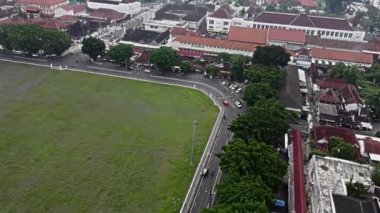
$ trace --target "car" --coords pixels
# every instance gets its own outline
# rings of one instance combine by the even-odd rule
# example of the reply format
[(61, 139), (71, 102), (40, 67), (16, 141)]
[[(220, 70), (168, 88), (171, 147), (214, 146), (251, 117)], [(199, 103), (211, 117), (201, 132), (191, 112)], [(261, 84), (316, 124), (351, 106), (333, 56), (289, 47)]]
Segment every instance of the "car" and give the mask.
[(202, 176), (207, 176), (208, 172), (208, 169), (206, 168), (204, 168), (201, 173)]
[(233, 84), (232, 84), (228, 87), (231, 89), (232, 89), (237, 85)]
[(229, 101), (225, 100), (222, 102), (224, 106), (228, 106), (228, 102)]
[(150, 73), (151, 71), (148, 69), (144, 69), (144, 72)]
[(227, 83), (228, 82), (224, 81), (221, 83), (223, 86), (227, 84)]
[(236, 92), (237, 94), (241, 92), (242, 90), (242, 88), (237, 88)]
[(242, 105), (240, 101), (236, 101), (235, 104), (236, 107), (240, 109), (241, 107), (242, 109)]
[(234, 90), (239, 86), (237, 85), (235, 85), (230, 89)]
[(14, 55), (15, 54), (19, 54), (17, 55), (24, 53), (21, 51), (17, 50), (13, 50)]

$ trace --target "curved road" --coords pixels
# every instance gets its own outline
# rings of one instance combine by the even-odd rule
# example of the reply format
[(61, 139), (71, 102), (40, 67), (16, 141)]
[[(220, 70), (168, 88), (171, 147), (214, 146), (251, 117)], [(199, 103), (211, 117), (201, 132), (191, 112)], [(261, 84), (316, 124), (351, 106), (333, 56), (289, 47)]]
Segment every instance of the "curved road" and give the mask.
[(206, 153), (210, 156), (207, 167), (209, 175), (202, 177), (192, 206), (189, 212), (199, 213), (204, 208), (208, 207), (210, 202), (213, 198), (212, 189), (218, 176), (219, 164), (219, 160), (214, 154), (221, 152), (221, 148), (231, 139), (231, 135), (228, 130), (228, 126), (232, 121), (241, 111), (234, 106), (234, 101), (240, 98), (235, 93), (231, 93), (229, 89), (221, 85), (219, 80), (211, 80), (207, 79), (200, 74), (181, 77), (172, 73), (165, 76), (155, 75), (150, 73), (146, 73), (141, 70), (139, 71), (125, 71), (121, 67), (110, 64), (93, 63), (88, 61), (86, 57), (80, 54), (69, 55), (63, 58), (56, 59), (36, 58), (25, 57), (20, 55), (15, 55), (11, 53), (0, 52), (0, 60), (21, 63), (26, 63), (36, 65), (51, 66), (55, 69), (74, 69), (98, 74), (116, 76), (136, 80), (149, 81), (158, 83), (173, 84), (181, 86), (195, 87), (201, 90), (210, 96), (218, 105), (224, 107), (221, 102), (226, 99), (229, 103), (229, 107), (225, 107), (225, 112), (226, 118), (222, 119), (215, 143), (210, 153)]

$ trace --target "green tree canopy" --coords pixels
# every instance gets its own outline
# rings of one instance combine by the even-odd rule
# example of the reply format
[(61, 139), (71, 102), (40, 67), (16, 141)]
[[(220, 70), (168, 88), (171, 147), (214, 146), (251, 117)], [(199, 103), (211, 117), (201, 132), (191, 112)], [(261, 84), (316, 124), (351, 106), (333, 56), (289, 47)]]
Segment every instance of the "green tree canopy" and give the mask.
[(71, 44), (71, 39), (69, 35), (60, 31), (54, 30), (46, 30), (42, 37), (44, 42), (42, 46), (42, 50), (43, 50), (45, 54), (53, 54), (60, 55), (70, 48)]
[(277, 96), (276, 92), (269, 84), (265, 83), (252, 83), (248, 85), (244, 91), (243, 98), (247, 103), (248, 106), (252, 106), (257, 102), (264, 99), (268, 99), (273, 98)]
[(239, 54), (237, 55), (232, 55), (229, 61), (230, 63), (230, 67), (231, 77), (235, 80), (239, 81), (243, 81), (244, 77), (244, 74), (243, 76), (245, 66), (246, 58), (245, 56)]
[(115, 60), (115, 62), (121, 64), (125, 64), (127, 67), (130, 63), (130, 59), (133, 55), (133, 49), (131, 45), (123, 44), (118, 44), (118, 45), (110, 49), (111, 50), (107, 53), (109, 57), (111, 60)]
[(294, 119), (295, 115), (291, 112), (286, 110), (282, 103), (275, 99), (259, 100), (254, 106), (248, 108), (246, 114), (235, 119), (232, 123), (229, 128), (235, 135), (235, 137), (240, 138), (246, 141), (253, 140), (261, 141), (270, 144), (277, 146), (282, 142), (282, 138), (289, 128), (289, 121)]
[(357, 182), (353, 182), (353, 180), (351, 176), (350, 182), (346, 184), (347, 190), (347, 192), (348, 196), (355, 197), (355, 198), (364, 199), (368, 197), (369, 193), (369, 187), (364, 185), (365, 184), (355, 181)]
[(150, 61), (151, 63), (156, 65), (161, 71), (165, 72), (170, 71), (172, 67), (176, 64), (177, 64), (179, 58), (175, 50), (169, 47), (163, 46), (159, 47), (161, 48), (156, 49), (151, 52)]
[(346, 65), (342, 63), (338, 63), (332, 67), (329, 71), (328, 73), (328, 77), (334, 79), (344, 79), (349, 83), (356, 85), (361, 76), (361, 73), (357, 66), (346, 66)]
[(232, 55), (228, 53), (224, 52), (220, 52), (222, 53), (218, 53), (218, 59), (223, 62), (228, 62), (230, 59)]
[(329, 140), (329, 150), (331, 154), (335, 157), (347, 160), (354, 160), (355, 158), (354, 147), (350, 144), (344, 141), (342, 138), (338, 137), (331, 137)]
[(245, 70), (244, 74), (245, 78), (245, 79), (249, 80), (250, 83), (265, 83), (269, 84), (272, 88), (278, 89), (280, 87), (281, 83), (285, 76), (285, 72), (282, 72), (274, 68), (269, 67), (260, 65), (254, 65), (249, 69)]
[(325, 1), (326, 3), (326, 8), (328, 13), (338, 15), (342, 14), (344, 12), (347, 5), (350, 4), (350, 1), (344, 0), (328, 0), (330, 1)]
[(210, 75), (215, 76), (219, 74), (220, 70), (218, 67), (211, 65), (206, 65), (205, 70), (208, 75)]
[(375, 169), (371, 177), (372, 180), (376, 186), (380, 186), (380, 165), (378, 165), (380, 164), (376, 165)]
[(370, 70), (370, 71), (367, 75), (367, 79), (371, 81), (375, 84), (379, 86), (380, 86), (380, 64), (376, 63), (377, 64), (374, 64)]
[(192, 65), (190, 61), (186, 60), (182, 61), (180, 63), (181, 72), (184, 73), (189, 73), (191, 71), (192, 67)]
[(82, 47), (82, 52), (90, 57), (91, 59), (96, 60), (98, 56), (103, 55), (105, 51), (105, 46), (106, 48), (104, 41), (101, 41), (103, 40), (92, 37), (91, 37), (84, 39), (82, 42), (83, 46)]
[(253, 63), (255, 64), (259, 64), (267, 66), (272, 66), (276, 67), (281, 66), (283, 67), (287, 65), (290, 60), (290, 54), (286, 52), (284, 48), (277, 46), (272, 45), (270, 46), (263, 46), (265, 47), (258, 46), (254, 54), (253, 59)]
[(287, 169), (286, 165), (279, 157), (279, 155), (273, 146), (264, 143), (251, 141), (247, 142), (240, 139), (234, 139), (232, 142), (222, 148), (222, 153), (218, 154), (220, 161), (220, 166), (223, 173), (230, 177), (254, 176), (261, 177), (266, 186), (274, 190), (282, 183), (283, 176), (285, 175)]

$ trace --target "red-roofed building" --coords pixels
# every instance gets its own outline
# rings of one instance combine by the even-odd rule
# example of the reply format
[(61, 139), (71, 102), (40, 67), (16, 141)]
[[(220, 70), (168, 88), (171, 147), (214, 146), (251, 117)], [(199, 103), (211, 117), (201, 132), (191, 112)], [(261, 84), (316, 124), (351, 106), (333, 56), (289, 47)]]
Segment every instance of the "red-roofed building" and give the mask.
[(190, 31), (183, 27), (173, 27), (170, 32), (171, 38), (173, 38), (180, 35), (196, 36), (200, 36), (198, 34), (192, 31)]
[(111, 9), (102, 9), (102, 8), (94, 11), (88, 16), (89, 18), (103, 22), (110, 23), (115, 23), (119, 21), (123, 20), (127, 18), (127, 15), (116, 11)]
[(204, 55), (215, 56), (219, 53), (225, 52), (231, 54), (241, 54), (250, 57), (252, 57), (255, 50), (258, 45), (256, 44), (241, 42), (236, 41), (224, 40), (194, 36), (180, 35), (175, 38), (170, 44), (171, 47), (176, 50), (183, 50), (202, 53)]
[(82, 4), (68, 4), (70, 5), (65, 5), (60, 7), (56, 9), (55, 10), (55, 17), (60, 17), (65, 15), (69, 15), (73, 16), (81, 14), (84, 14), (87, 10), (86, 5)]
[(297, 14), (281, 13), (264, 11), (255, 17), (253, 25), (253, 28), (266, 29), (272, 28), (281, 29), (289, 29), (303, 31), (310, 35), (320, 36), (323, 38), (329, 38), (338, 40), (359, 41), (364, 41), (365, 31), (355, 31), (350, 25), (347, 20), (339, 18), (331, 17), (313, 16), (305, 14)]
[(356, 135), (360, 149), (360, 152), (361, 156), (369, 158), (372, 160), (376, 161), (380, 161), (380, 138), (366, 136), (364, 135)]
[(314, 135), (314, 142), (317, 147), (321, 150), (324, 151), (328, 151), (328, 144), (331, 137), (341, 137), (344, 141), (353, 145), (357, 144), (357, 140), (355, 135), (352, 130), (340, 127), (332, 126), (316, 126), (313, 131)]
[(337, 50), (318, 48), (311, 48), (310, 53), (312, 60), (313, 61), (320, 64), (331, 64), (333, 65), (338, 62), (341, 62), (347, 65), (356, 65), (360, 67), (370, 68), (372, 65), (374, 61), (373, 55), (371, 54), (354, 52), (341, 50)]
[(316, 2), (313, 0), (299, 0), (299, 1), (304, 8), (316, 8), (317, 6)]
[(68, 26), (68, 25), (62, 22), (58, 21), (50, 21), (42, 25), (41, 26), (48, 29), (61, 30), (66, 30)]
[(233, 41), (245, 42), (250, 43), (262, 45), (266, 45), (267, 43), (267, 37), (268, 31), (263, 29), (245, 28), (243, 27), (231, 26), (229, 32), (228, 36), (228, 40)]
[(16, 0), (16, 5), (20, 8), (21, 12), (26, 13), (38, 13), (42, 16), (49, 17), (54, 17), (54, 10), (59, 7), (69, 4), (69, 0)]
[(318, 91), (317, 95), (316, 96), (316, 101), (321, 103), (330, 104), (340, 104), (341, 102), (339, 98), (332, 89), (328, 89), (324, 91)]
[(299, 129), (295, 129), (292, 133), (293, 139), (293, 166), (294, 188), (294, 208), (295, 212), (300, 213), (306, 213), (307, 211), (307, 195), (305, 187), (305, 183), (304, 162), (302, 140), (301, 133)]

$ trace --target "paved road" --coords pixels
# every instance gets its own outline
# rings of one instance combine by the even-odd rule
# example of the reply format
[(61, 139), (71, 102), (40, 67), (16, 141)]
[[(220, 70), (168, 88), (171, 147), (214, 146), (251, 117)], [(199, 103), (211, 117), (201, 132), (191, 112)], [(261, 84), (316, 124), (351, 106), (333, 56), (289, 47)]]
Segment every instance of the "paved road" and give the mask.
[(206, 78), (200, 74), (193, 74), (186, 76), (179, 76), (173, 73), (168, 74), (164, 76), (158, 75), (154, 73), (146, 73), (141, 70), (126, 71), (121, 67), (117, 65), (106, 63), (94, 63), (89, 61), (88, 58), (80, 53), (68, 55), (63, 58), (52, 59), (40, 58), (35, 58), (25, 57), (21, 55), (16, 55), (9, 53), (0, 52), (0, 59), (10, 60), (20, 62), (24, 62), (50, 66), (56, 69), (62, 68), (63, 69), (68, 68), (84, 70), (102, 74), (109, 74), (140, 80), (147, 80), (162, 83), (167, 83), (176, 84), (184, 86), (197, 87), (209, 95), (221, 105), (223, 100), (228, 100), (229, 104), (225, 112), (226, 118), (222, 120), (219, 131), (217, 135), (215, 145), (210, 153), (210, 159), (207, 166), (209, 175), (202, 177), (200, 186), (196, 195), (191, 211), (196, 213), (201, 212), (202, 209), (207, 207), (210, 201), (212, 187), (214, 186), (219, 167), (219, 160), (214, 154), (221, 152), (221, 147), (232, 137), (228, 130), (228, 127), (232, 120), (242, 111), (234, 106), (234, 102), (240, 98), (238, 94), (233, 93), (227, 88), (221, 85), (221, 80), (217, 79), (211, 80)]

